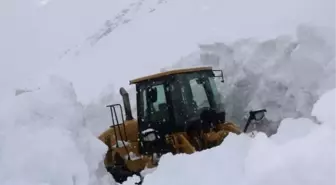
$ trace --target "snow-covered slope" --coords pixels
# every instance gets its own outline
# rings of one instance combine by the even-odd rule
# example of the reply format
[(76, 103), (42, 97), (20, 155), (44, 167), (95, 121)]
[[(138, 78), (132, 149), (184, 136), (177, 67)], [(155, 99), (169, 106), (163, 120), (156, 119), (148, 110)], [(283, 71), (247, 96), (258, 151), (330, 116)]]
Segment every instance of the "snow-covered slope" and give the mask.
[[(52, 0), (43, 6), (38, 5), (38, 1), (6, 0), (4, 4), (8, 9), (0, 13), (3, 25), (0, 34), (1, 39), (0, 48), (5, 51), (0, 57), (2, 65), (0, 74), (8, 78), (1, 78), (1, 87), (12, 88), (16, 87), (23, 88), (34, 86), (36, 81), (45, 78), (45, 75), (52, 73), (60, 75), (72, 82), (81, 102), (87, 103), (99, 95), (102, 89), (109, 84), (113, 84), (117, 87), (128, 85), (128, 80), (146, 74), (156, 72), (160, 68), (167, 67), (189, 53), (198, 50), (198, 44), (216, 42), (230, 42), (242, 38), (271, 39), (283, 34), (294, 34), (298, 24), (307, 23), (322, 26), (334, 27), (335, 21), (334, 17), (335, 5), (334, 0), (278, 0), (274, 1), (258, 0), (252, 2), (220, 0), (114, 0), (82, 1)], [(107, 32), (109, 33), (97, 42), (97, 38)], [(13, 83), (6, 83), (9, 76)]]

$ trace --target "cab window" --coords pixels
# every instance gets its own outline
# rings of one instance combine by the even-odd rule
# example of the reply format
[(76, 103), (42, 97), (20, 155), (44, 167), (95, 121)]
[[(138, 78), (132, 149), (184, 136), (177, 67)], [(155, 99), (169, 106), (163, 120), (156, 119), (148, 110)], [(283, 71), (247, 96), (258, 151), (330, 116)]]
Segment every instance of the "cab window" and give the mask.
[(166, 96), (164, 84), (157, 84), (159, 85), (154, 85), (142, 90), (141, 93), (141, 97), (143, 104), (142, 111), (144, 119), (143, 121), (146, 122), (159, 122), (163, 120), (168, 120), (169, 116)]

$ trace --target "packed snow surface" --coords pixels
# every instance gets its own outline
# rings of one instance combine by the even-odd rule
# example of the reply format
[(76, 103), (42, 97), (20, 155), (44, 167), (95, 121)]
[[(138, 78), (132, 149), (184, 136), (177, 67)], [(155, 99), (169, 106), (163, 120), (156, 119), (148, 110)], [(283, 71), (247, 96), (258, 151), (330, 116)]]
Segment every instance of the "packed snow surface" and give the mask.
[[(315, 105), (312, 113), (321, 124), (319, 125), (311, 120), (307, 119), (285, 119), (280, 126), (278, 133), (269, 138), (263, 133), (258, 134), (253, 139), (245, 135), (231, 135), (218, 147), (190, 155), (182, 154), (173, 156), (168, 154), (162, 157), (156, 170), (146, 176), (144, 181), (144, 185), (186, 185), (190, 184), (195, 185), (201, 185), (208, 184), (215, 185), (223, 184), (246, 185), (315, 185), (319, 184), (328, 185), (335, 185), (335, 179), (335, 104), (336, 88), (324, 94)], [(136, 177), (123, 184), (131, 184), (136, 181)]]

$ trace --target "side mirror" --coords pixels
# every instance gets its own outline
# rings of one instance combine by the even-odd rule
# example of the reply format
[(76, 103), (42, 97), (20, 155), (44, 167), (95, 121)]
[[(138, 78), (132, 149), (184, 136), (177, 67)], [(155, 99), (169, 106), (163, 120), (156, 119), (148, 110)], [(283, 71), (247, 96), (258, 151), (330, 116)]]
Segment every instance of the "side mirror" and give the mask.
[[(223, 71), (221, 70), (213, 70), (214, 76), (214, 77), (218, 77), (221, 78), (221, 82), (224, 83), (224, 78)], [(220, 74), (218, 75), (215, 74), (215, 72), (220, 72)]]
[(265, 115), (265, 112), (267, 112), (266, 109), (261, 109), (263, 110), (251, 111), (250, 112), (250, 118), (253, 120), (259, 121), (263, 119)]
[(249, 112), (249, 116), (246, 124), (244, 128), (243, 132), (246, 132), (250, 124), (250, 123), (252, 120), (259, 121), (263, 119), (265, 115), (265, 112), (267, 112), (266, 109), (260, 109), (262, 110), (251, 111)]

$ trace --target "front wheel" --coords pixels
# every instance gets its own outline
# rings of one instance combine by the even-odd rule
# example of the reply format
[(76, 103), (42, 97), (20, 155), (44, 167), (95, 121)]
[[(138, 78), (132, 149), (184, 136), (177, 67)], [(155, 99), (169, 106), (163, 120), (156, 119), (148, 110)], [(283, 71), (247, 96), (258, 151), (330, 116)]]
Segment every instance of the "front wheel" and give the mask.
[(128, 170), (121, 167), (114, 166), (112, 167), (108, 167), (106, 168), (108, 172), (112, 175), (116, 182), (121, 184), (126, 181), (128, 177), (131, 177), (134, 173)]
[(134, 175), (134, 172), (131, 171), (127, 168), (125, 163), (123, 159), (120, 155), (119, 153), (116, 153), (114, 157), (115, 163), (115, 165), (111, 166), (107, 166), (106, 168), (108, 172), (112, 175), (116, 182), (121, 184), (125, 181), (126, 181), (128, 177), (130, 177)]

